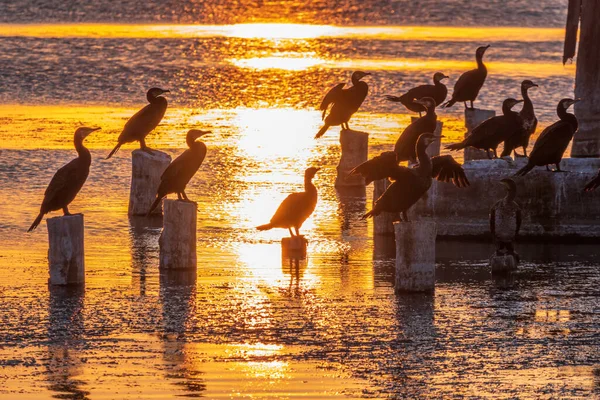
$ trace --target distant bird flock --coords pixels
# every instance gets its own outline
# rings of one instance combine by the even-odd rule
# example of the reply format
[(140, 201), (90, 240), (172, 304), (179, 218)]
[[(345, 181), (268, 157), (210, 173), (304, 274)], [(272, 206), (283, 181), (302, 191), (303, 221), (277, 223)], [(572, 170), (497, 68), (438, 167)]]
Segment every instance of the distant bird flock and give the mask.
[[(440, 71), (433, 74), (433, 84), (418, 86), (399, 96), (387, 95), (386, 100), (399, 103), (412, 112), (419, 113), (419, 117), (402, 131), (393, 148), (355, 167), (350, 173), (363, 176), (367, 184), (379, 179), (390, 179), (392, 183), (364, 217), (372, 217), (384, 212), (399, 213), (401, 221), (408, 221), (407, 211), (428, 191), (434, 179), (451, 183), (460, 188), (469, 186), (469, 181), (461, 165), (450, 155), (430, 157), (426, 151), (427, 147), (444, 136), (434, 136), (437, 122), (436, 107), (450, 107), (459, 102), (463, 102), (466, 109), (471, 109), (487, 77), (487, 69), (482, 59), (489, 45), (477, 48), (475, 55), (477, 68), (463, 73), (456, 82), (450, 99), (445, 103), (448, 91), (442, 80), (450, 78)], [(557, 104), (558, 121), (544, 129), (528, 156), (527, 151), (529, 140), (536, 130), (537, 120), (528, 90), (538, 86), (530, 80), (524, 80), (521, 84), (522, 99), (506, 98), (502, 104), (502, 114), (482, 121), (463, 141), (445, 146), (450, 150), (458, 150), (470, 147), (486, 151), (489, 158), (498, 158), (497, 148), (504, 143), (503, 158), (514, 152), (516, 157), (528, 157), (528, 163), (515, 174), (522, 177), (537, 166), (555, 165), (554, 172), (561, 172), (560, 162), (578, 127), (577, 118), (567, 110), (580, 100), (565, 98)], [(68, 207), (80, 190), (88, 177), (91, 160), (90, 151), (82, 144), (87, 136), (100, 128), (81, 127), (75, 132), (74, 145), (79, 156), (58, 170), (46, 189), (39, 214), (28, 231), (37, 227), (46, 213), (63, 209), (64, 215), (70, 215)], [(190, 201), (185, 192), (186, 186), (200, 167), (207, 153), (207, 146), (198, 139), (210, 132), (192, 129), (186, 135), (187, 149), (169, 165), (162, 175), (154, 203), (147, 212), (148, 216), (168, 194), (177, 194), (179, 200)], [(362, 79), (371, 74), (356, 70), (351, 77), (352, 86), (344, 89), (345, 83), (340, 83), (327, 92), (320, 105), (323, 123), (315, 138), (321, 138), (330, 127), (340, 125), (342, 129), (350, 129), (349, 120), (359, 109), (368, 94), (368, 85)], [(258, 230), (281, 228), (288, 229), (291, 236), (300, 236), (300, 229), (317, 205), (317, 189), (311, 181), (320, 168), (308, 167), (304, 175), (304, 192), (290, 194), (280, 205), (269, 223), (259, 226)], [(164, 95), (170, 91), (151, 87), (146, 96), (149, 103), (128, 120), (107, 159), (111, 158), (123, 144), (138, 141), (142, 151), (153, 152), (146, 144), (145, 138), (163, 119), (168, 103)], [(512, 179), (502, 179), (507, 189), (507, 197), (493, 206), (490, 218), (491, 232), (501, 245), (507, 247), (518, 231), (521, 223), (520, 210), (514, 201), (516, 186)], [(600, 186), (600, 171), (583, 189), (590, 192)], [(524, 103), (519, 113), (512, 109), (519, 103)], [(398, 165), (406, 160), (409, 166)], [(516, 153), (522, 147), (523, 155)]]

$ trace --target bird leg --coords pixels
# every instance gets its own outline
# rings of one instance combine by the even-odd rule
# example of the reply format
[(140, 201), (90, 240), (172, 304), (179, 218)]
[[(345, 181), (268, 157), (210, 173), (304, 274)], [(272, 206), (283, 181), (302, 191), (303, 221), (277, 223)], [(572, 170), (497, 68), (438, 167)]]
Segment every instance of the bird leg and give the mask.
[(420, 110), (419, 112), (419, 116), (421, 119), (422, 115), (422, 113)]
[(524, 146), (523, 145), (524, 157), (527, 157), (528, 158), (527, 152), (527, 148), (528, 147)]
[(470, 108), (473, 109), (474, 109), (473, 100), (470, 100)]
[(546, 165), (546, 169), (548, 172), (552, 172), (551, 171), (549, 167), (549, 165)]
[(465, 100), (464, 105), (465, 109), (468, 109), (467, 103)]
[(67, 206), (66, 206), (62, 208), (63, 212), (63, 213), (65, 216), (69, 216), (72, 215), (69, 211)]
[(288, 229), (291, 237), (293, 238), (295, 236), (293, 232), (292, 231), (291, 227), (288, 228)]
[(153, 152), (153, 150), (148, 147), (145, 142), (145, 140), (143, 137), (140, 141), (140, 149), (145, 152), (152, 154)]
[(496, 159), (498, 158), (497, 149), (495, 148), (493, 150), (495, 160)]
[(179, 192), (177, 192), (178, 201), (179, 200), (183, 200), (183, 197), (181, 193)]
[(296, 234), (296, 236), (300, 236), (298, 227), (294, 227)]
[(181, 193), (183, 197), (183, 201), (191, 203), (195, 205), (196, 205), (196, 209), (197, 207), (197, 202), (190, 200), (187, 196), (185, 192), (186, 191), (182, 191)]
[(492, 159), (493, 158), (491, 153), (490, 149), (486, 149), (487, 154), (488, 158), (488, 159)]

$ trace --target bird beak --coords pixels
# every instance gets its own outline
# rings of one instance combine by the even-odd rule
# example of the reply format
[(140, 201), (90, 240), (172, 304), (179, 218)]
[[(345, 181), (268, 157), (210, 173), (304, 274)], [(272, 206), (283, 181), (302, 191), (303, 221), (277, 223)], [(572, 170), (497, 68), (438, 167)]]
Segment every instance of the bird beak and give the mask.
[(95, 128), (90, 128), (83, 136), (83, 138), (85, 138), (91, 134), (92, 132), (97, 131), (101, 129), (102, 128), (99, 127)]
[(202, 131), (200, 130), (196, 132), (194, 136), (195, 138), (196, 139), (211, 133), (211, 131)]
[(516, 104), (520, 103), (524, 101), (522, 98), (521, 100), (517, 100), (516, 103)]
[(534, 83), (530, 86), (533, 87), (540, 87), (536, 84)]
[(163, 90), (162, 93), (170, 93), (170, 90)]
[(315, 170), (315, 172), (318, 172), (321, 168), (320, 167), (316, 167)]
[(491, 45), (490, 45), (489, 45), (485, 46), (486, 51), (490, 46), (491, 48)]
[(444, 75), (442, 79), (449, 79), (449, 76), (445, 75)]
[(369, 76), (373, 74), (370, 73), (365, 73), (364, 76)]

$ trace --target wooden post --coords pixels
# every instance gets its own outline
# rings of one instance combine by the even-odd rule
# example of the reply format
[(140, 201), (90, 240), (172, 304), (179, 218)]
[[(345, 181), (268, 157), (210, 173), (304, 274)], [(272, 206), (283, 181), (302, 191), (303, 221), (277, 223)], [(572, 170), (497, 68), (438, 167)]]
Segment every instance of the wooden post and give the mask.
[[(146, 215), (156, 197), (157, 190), (160, 183), (160, 177), (171, 162), (171, 157), (166, 153), (155, 150), (150, 153), (137, 149), (132, 152), (132, 174), (128, 215)], [(161, 214), (163, 206), (159, 205), (151, 214)]]
[(67, 216), (55, 217), (47, 219), (47, 224), (49, 240), (48, 260), (50, 277), (49, 282), (50, 285), (84, 284), (85, 280), (84, 253), (84, 221), (83, 214), (76, 214)]
[(301, 236), (287, 237), (283, 238), (281, 242), (282, 250), (282, 256), (285, 257), (303, 259), (306, 257), (307, 251), (307, 246), (308, 242), (303, 235), (299, 235)]
[[(399, 213), (389, 213), (385, 212), (373, 218), (373, 225), (374, 235), (385, 235), (394, 236), (394, 227), (393, 222), (399, 219)], [(373, 194), (373, 205), (378, 198), (384, 193), (387, 188), (392, 183), (387, 179), (383, 179), (381, 180), (374, 181)]]
[(196, 242), (197, 208), (195, 203), (178, 200), (172, 200), (166, 199), (164, 202), (164, 207), (163, 230), (159, 239), (159, 265), (161, 269), (195, 269), (197, 265)]
[[(465, 134), (465, 138), (469, 136), (472, 130), (484, 121), (495, 116), (495, 111), (491, 110), (471, 109), (465, 109), (465, 126), (467, 130)], [(464, 161), (476, 160), (481, 159), (487, 159), (489, 158), (486, 151), (481, 150), (469, 147), (464, 149)]]
[(490, 264), (493, 274), (506, 273), (517, 270), (517, 264), (516, 260), (514, 256), (510, 254), (503, 255), (499, 255), (493, 254), (490, 259)]
[(434, 290), (435, 286), (435, 245), (437, 232), (435, 222), (421, 220), (416, 222), (396, 222), (394, 225), (395, 229), (396, 251), (396, 269), (395, 292), (430, 292)]
[[(430, 157), (436, 156), (440, 155), (441, 144), (441, 140), (435, 140), (431, 145), (427, 147), (426, 152)], [(441, 136), (443, 127), (443, 122), (442, 122), (438, 120), (436, 123), (436, 128), (434, 132), (433, 132), (435, 136)], [(415, 116), (411, 117), (411, 123), (413, 123), (420, 117), (413, 117)]]
[(335, 183), (335, 187), (364, 186), (365, 182), (363, 177), (359, 175), (348, 176), (348, 172), (368, 159), (368, 133), (350, 130), (342, 130), (340, 133), (341, 157), (337, 169), (337, 174)]
[(578, 130), (574, 138), (570, 157), (600, 157), (600, 31), (600, 2), (596, 0), (581, 0), (580, 29), (579, 43), (576, 64), (575, 97), (583, 100), (574, 106), (579, 125)]

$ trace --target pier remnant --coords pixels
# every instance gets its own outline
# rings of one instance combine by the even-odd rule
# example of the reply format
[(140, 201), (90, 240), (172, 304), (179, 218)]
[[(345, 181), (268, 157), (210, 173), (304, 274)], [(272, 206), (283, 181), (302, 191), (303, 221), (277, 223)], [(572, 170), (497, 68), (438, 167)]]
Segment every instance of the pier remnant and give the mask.
[(83, 214), (76, 214), (50, 218), (47, 220), (47, 224), (49, 240), (48, 260), (49, 266), (49, 285), (69, 285), (84, 284), (85, 280), (84, 251), (84, 221)]
[[(393, 213), (383, 212), (373, 218), (373, 230), (374, 235), (384, 235), (393, 236), (395, 231), (393, 223), (399, 219), (399, 213)], [(373, 192), (373, 205), (375, 204), (376, 200), (380, 198), (385, 191), (392, 183), (387, 179), (382, 179), (380, 180), (374, 181)]]
[[(151, 153), (138, 149), (132, 152), (132, 172), (128, 213), (130, 215), (146, 215), (156, 197), (157, 190), (161, 180), (161, 176), (172, 160), (170, 155), (153, 149)], [(151, 214), (161, 214), (162, 208), (160, 204)]]
[(394, 222), (396, 247), (396, 266), (395, 289), (396, 293), (403, 292), (430, 292), (434, 290), (435, 284), (435, 245), (437, 232), (435, 222), (422, 220), (415, 222)]
[(165, 199), (164, 202), (164, 208), (163, 229), (159, 241), (159, 265), (161, 269), (195, 269), (197, 265), (196, 240), (197, 208), (195, 203), (189, 201)]
[[(465, 138), (471, 134), (472, 130), (484, 121), (495, 116), (496, 115), (495, 111), (491, 110), (474, 109), (466, 108), (465, 111), (465, 126), (467, 130), (465, 134)], [(486, 151), (469, 147), (464, 148), (464, 161), (476, 160), (489, 158)]]
[(345, 129), (340, 132), (341, 156), (337, 169), (337, 174), (335, 183), (335, 187), (365, 186), (365, 181), (363, 177), (359, 175), (347, 175), (353, 168), (368, 160), (368, 133)]
[(497, 274), (508, 273), (517, 270), (517, 261), (515, 257), (511, 254), (507, 254), (501, 255), (493, 254), (490, 259), (490, 264), (493, 274)]
[(298, 259), (302, 259), (306, 258), (307, 250), (307, 246), (308, 242), (303, 235), (298, 236), (287, 237), (283, 238), (281, 242), (282, 250), (282, 256), (292, 258)]

